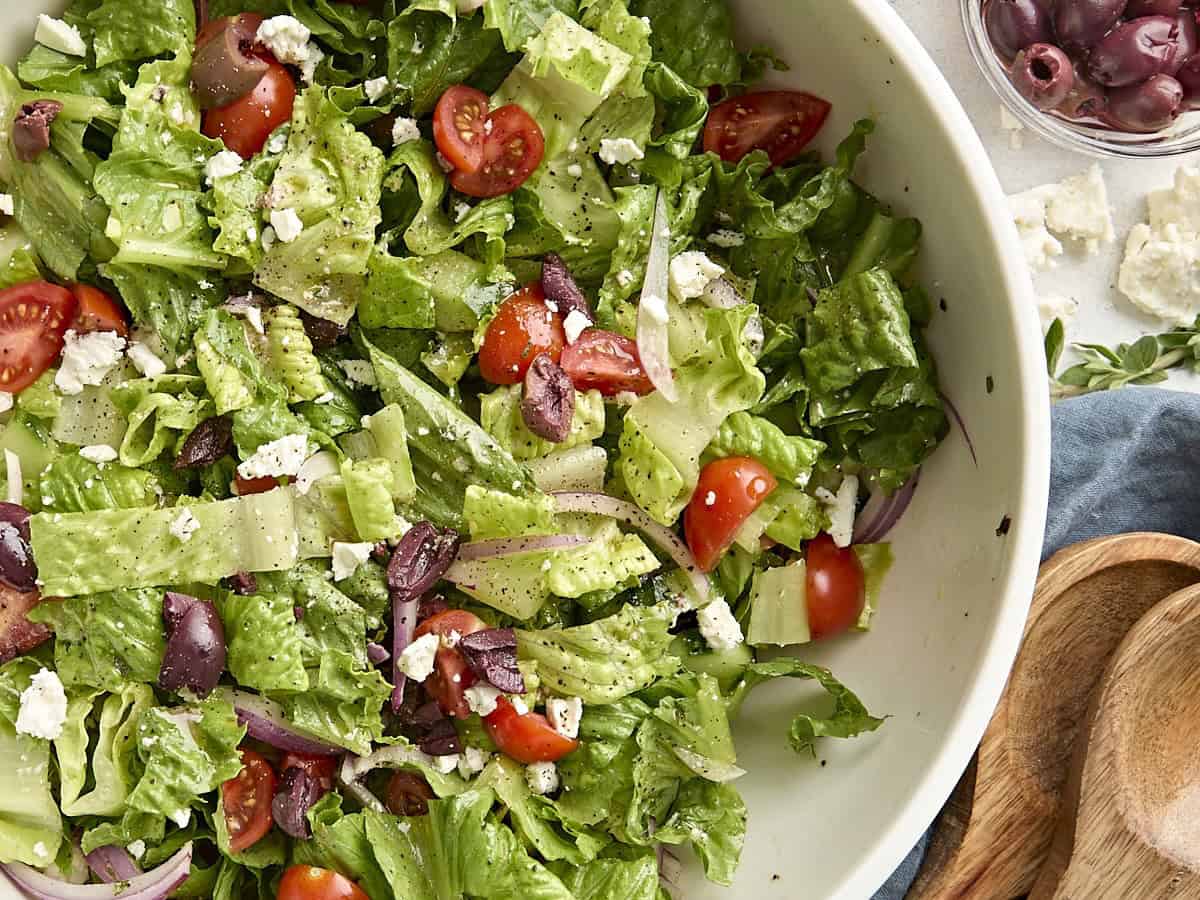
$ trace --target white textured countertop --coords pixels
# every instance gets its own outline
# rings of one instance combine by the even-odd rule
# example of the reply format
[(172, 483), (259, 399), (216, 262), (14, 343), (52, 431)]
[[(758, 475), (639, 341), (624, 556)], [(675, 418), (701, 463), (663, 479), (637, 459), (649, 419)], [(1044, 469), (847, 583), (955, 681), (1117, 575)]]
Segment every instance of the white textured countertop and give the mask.
[[(1079, 302), (1079, 314), (1067, 330), (1067, 340), (1111, 344), (1133, 340), (1145, 333), (1167, 331), (1170, 326), (1137, 310), (1115, 289), (1116, 277), (1129, 229), (1146, 216), (1145, 193), (1171, 185), (1176, 168), (1182, 164), (1199, 165), (1198, 154), (1163, 160), (1100, 160), (1108, 187), (1118, 239), (1090, 258), (1081, 247), (1064, 240), (1065, 251), (1052, 270), (1034, 272), (1034, 285), (1040, 294), (1070, 297)], [(1060, 149), (1024, 130), (1022, 149), (1010, 147), (1010, 133), (1000, 127), (1000, 101), (974, 64), (963, 33), (958, 3), (953, 0), (891, 0), (942, 70), (969, 114), (991, 157), (1005, 191), (1012, 194), (1083, 171), (1095, 161), (1091, 157)], [(1172, 373), (1171, 386), (1200, 392), (1200, 376)]]

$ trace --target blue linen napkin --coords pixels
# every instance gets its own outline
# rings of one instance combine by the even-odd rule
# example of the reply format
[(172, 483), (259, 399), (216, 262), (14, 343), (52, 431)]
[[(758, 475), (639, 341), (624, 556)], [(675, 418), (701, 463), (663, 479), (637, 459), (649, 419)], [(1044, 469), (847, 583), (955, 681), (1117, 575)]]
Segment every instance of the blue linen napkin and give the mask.
[[(1129, 388), (1062, 401), (1054, 407), (1052, 419), (1052, 467), (1048, 517), (1043, 549), (1043, 560), (1067, 545), (1103, 536), (1136, 531), (1164, 532), (1200, 541), (1200, 395), (1149, 388)], [(875, 896), (873, 900), (902, 900), (916, 875), (928, 844), (928, 832)]]

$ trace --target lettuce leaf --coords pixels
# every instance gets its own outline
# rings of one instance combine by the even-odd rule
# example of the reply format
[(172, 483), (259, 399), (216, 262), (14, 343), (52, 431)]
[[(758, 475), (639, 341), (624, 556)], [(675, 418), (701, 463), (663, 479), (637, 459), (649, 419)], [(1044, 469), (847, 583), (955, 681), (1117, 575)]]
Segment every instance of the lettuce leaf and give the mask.
[(539, 33), (549, 18), (557, 12), (574, 17), (577, 11), (577, 0), (492, 0), (483, 6), (484, 25), (500, 32), (506, 49), (511, 52), (523, 51), (528, 41)]
[(770, 420), (742, 411), (732, 414), (722, 423), (716, 435), (705, 451), (706, 458), (722, 458), (732, 456), (750, 456), (763, 463), (781, 483), (801, 487), (807, 484), (813, 468), (825, 447), (823, 443), (814, 439), (786, 434)]
[(659, 870), (656, 856), (652, 851), (632, 859), (614, 858), (597, 859), (582, 865), (570, 866), (552, 866), (574, 898), (578, 900), (656, 900), (662, 896), (659, 885)]
[(157, 505), (160, 487), (157, 479), (151, 472), (114, 463), (97, 464), (75, 453), (67, 453), (59, 456), (40, 472), (38, 489), (43, 511), (60, 512), (81, 512), (102, 509), (148, 507)]
[(31, 866), (44, 867), (54, 859), (63, 837), (63, 823), (50, 786), (50, 742), (16, 732), (15, 726), (20, 704), (20, 695), (40, 668), (37, 661), (28, 657), (19, 657), (0, 667), (0, 755), (10, 763), (0, 768), (0, 863), (21, 862)]
[(186, 0), (167, 0), (149, 5), (129, 0), (102, 0), (86, 17), (94, 32), (93, 46), (97, 66), (105, 66), (114, 61), (147, 59), (188, 49), (193, 45), (196, 28), (194, 6)]
[(668, 65), (690, 84), (702, 89), (715, 85), (730, 85), (739, 81), (742, 74), (741, 60), (734, 45), (732, 13), (726, 0), (631, 0), (630, 13), (649, 18), (651, 26), (651, 42), (655, 59)]
[(521, 385), (498, 388), (481, 396), (480, 424), (490, 434), (518, 460), (538, 459), (554, 452), (586, 444), (601, 437), (605, 429), (605, 406), (603, 397), (595, 390), (575, 394), (575, 409), (570, 432), (563, 442), (555, 443), (542, 439), (530, 432), (524, 421), (520, 408), (521, 398)]
[[(219, 610), (225, 631), (227, 646), (227, 668), (239, 685), (261, 691), (305, 691), (310, 684), (302, 656), (302, 636), (294, 612), (294, 602), (291, 597), (276, 593), (241, 595), (225, 592), (220, 599)], [(270, 647), (270, 652), (263, 653), (263, 647)]]
[(95, 691), (71, 696), (68, 708), (68, 721), (60, 738), (54, 741), (55, 752), (59, 763), (60, 801), (64, 814), (70, 816), (114, 816), (122, 813), (131, 789), (138, 779), (140, 764), (137, 754), (135, 737), (141, 716), (156, 704), (152, 688), (143, 684), (126, 684), (117, 692), (105, 695), (99, 706), (98, 726), (89, 758), (89, 738), (88, 719), (98, 701)]

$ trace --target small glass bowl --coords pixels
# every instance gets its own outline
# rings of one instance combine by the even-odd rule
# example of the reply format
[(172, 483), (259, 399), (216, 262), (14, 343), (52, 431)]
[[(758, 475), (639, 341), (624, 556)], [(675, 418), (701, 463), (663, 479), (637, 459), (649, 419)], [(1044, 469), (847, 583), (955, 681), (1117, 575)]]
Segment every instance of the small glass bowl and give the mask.
[(970, 51), (986, 80), (1017, 119), (1027, 128), (1039, 136), (1062, 148), (1099, 157), (1130, 159), (1167, 157), (1200, 151), (1200, 111), (1186, 111), (1168, 128), (1159, 132), (1147, 134), (1126, 133), (1082, 122), (1077, 122), (1040, 110), (1023, 98), (1013, 85), (1006, 69), (992, 45), (984, 23), (983, 10), (984, 0), (960, 0), (964, 28)]

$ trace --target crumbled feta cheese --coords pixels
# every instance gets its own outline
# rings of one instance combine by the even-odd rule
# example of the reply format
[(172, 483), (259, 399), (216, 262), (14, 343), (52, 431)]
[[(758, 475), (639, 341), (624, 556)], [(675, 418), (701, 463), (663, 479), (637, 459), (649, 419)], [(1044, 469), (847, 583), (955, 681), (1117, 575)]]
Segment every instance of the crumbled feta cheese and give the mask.
[(352, 543), (348, 542), (334, 541), (332, 545), (332, 565), (333, 577), (335, 581), (340, 581), (352, 576), (359, 566), (367, 561), (374, 547), (374, 543), (368, 542)]
[(635, 277), (633, 273), (628, 269), (621, 269), (616, 275), (616, 280), (619, 286), (624, 287), (628, 287), (633, 284)]
[(33, 852), (39, 859), (48, 859), (51, 855), (45, 843), (39, 840), (32, 847)]
[(661, 324), (666, 324), (669, 320), (669, 313), (667, 305), (664, 299), (654, 294), (644, 294), (640, 299), (640, 307), (645, 309), (651, 319)]
[(184, 507), (169, 526), (169, 532), (181, 542), (186, 543), (200, 526), (200, 522), (195, 517), (189, 508)]
[(859, 482), (856, 475), (846, 475), (836, 494), (819, 487), (814, 494), (823, 503), (830, 518), (829, 533), (837, 547), (849, 547), (852, 539), (854, 520), (856, 512)]
[[(4, 453), (6, 476), (6, 494), (8, 502), (19, 505), (23, 504), (23, 474), (19, 456), (5, 447)], [(44, 497), (42, 505), (49, 505)], [(51, 497), (49, 502), (54, 502)]]
[(307, 46), (307, 52), (304, 60), (300, 65), (301, 75), (302, 81), (306, 84), (312, 84), (315, 77), (315, 70), (325, 55), (323, 51), (311, 40)]
[(14, 396), (12, 393), (5, 391), (0, 391), (0, 413), (6, 412), (12, 409), (14, 405)]
[(517, 715), (526, 715), (529, 711), (529, 707), (522, 698), (518, 696), (513, 696), (510, 701), (513, 708)]
[(555, 762), (538, 762), (526, 766), (525, 777), (531, 791), (536, 794), (541, 795), (550, 794), (559, 787), (560, 781)]
[(580, 164), (576, 163), (572, 163), (567, 166), (567, 173), (569, 177), (576, 178), (580, 178), (583, 174), (583, 170)]
[(28, 687), (23, 690), (20, 696), (20, 705), (15, 726), (16, 732), (53, 741), (61, 736), (67, 713), (67, 698), (61, 681), (55, 672), (42, 668), (32, 677)]
[(317, 396), (313, 402), (320, 405), (328, 404), (336, 398), (333, 392), (327, 391)]
[(376, 78), (365, 81), (363, 86), (367, 98), (373, 102), (377, 100), (387, 92), (390, 86), (389, 79), (385, 76), (381, 76)]
[(145, 343), (135, 341), (129, 344), (127, 355), (137, 370), (144, 376), (153, 378), (163, 374), (168, 370), (165, 364)]
[(76, 26), (45, 14), (39, 14), (34, 36), (36, 42), (66, 55), (83, 57), (87, 55), (87, 46)]
[(725, 269), (711, 260), (701, 251), (687, 251), (672, 258), (669, 265), (669, 279), (671, 293), (681, 300), (686, 300), (700, 297), (710, 282), (724, 275)]
[(273, 132), (266, 145), (268, 153), (275, 154), (279, 154), (283, 152), (287, 145), (289, 129), (285, 128), (280, 128)]
[(698, 611), (699, 630), (710, 648), (717, 650), (728, 650), (733, 649), (742, 643), (744, 639), (740, 625), (734, 617), (726, 601), (721, 598), (711, 602)]
[(340, 467), (337, 458), (332, 451), (322, 450), (309, 457), (303, 464), (295, 479), (294, 486), (299, 494), (307, 494), (313, 483), (327, 476), (340, 474)]
[(135, 860), (140, 860), (147, 850), (145, 840), (138, 839), (127, 845), (126, 849)]
[(258, 237), (258, 229), (254, 226), (248, 226), (245, 231), (246, 238), (250, 241), (255, 241)]
[(466, 747), (458, 764), (459, 773), (463, 778), (468, 778), (484, 769), (489, 761), (491, 754), (473, 747)]
[(1151, 192), (1146, 196), (1149, 213), (1149, 224), (1152, 229), (1161, 230), (1172, 224), (1186, 234), (1200, 234), (1200, 168), (1181, 166), (1176, 171), (1172, 188)]
[(1016, 227), (1022, 243), (1027, 263), (1034, 269), (1044, 269), (1053, 265), (1052, 259), (1063, 254), (1062, 244), (1046, 229), (1046, 206), (1048, 199), (1048, 192), (1044, 186), (1008, 198)]
[(374, 370), (370, 362), (363, 360), (343, 360), (339, 364), (349, 380), (361, 385), (371, 387), (376, 386), (377, 382)]
[(10, 216), (14, 215), (14, 204), (13, 195), (6, 193), (0, 193), (0, 213)]
[(1046, 295), (1038, 298), (1037, 304), (1040, 318), (1044, 329), (1048, 329), (1055, 319), (1061, 320), (1064, 326), (1070, 323), (1078, 313), (1078, 304), (1076, 300), (1058, 295)]
[(269, 217), (271, 225), (279, 241), (286, 243), (290, 243), (298, 237), (304, 229), (304, 225), (294, 209), (288, 208), (281, 210), (272, 210)]
[(488, 715), (496, 709), (498, 699), (501, 695), (501, 692), (489, 684), (478, 683), (466, 689), (465, 696), (470, 710), (482, 717)]
[(707, 241), (712, 244), (722, 248), (733, 248), (742, 246), (745, 242), (745, 236), (740, 232), (729, 229), (719, 229), (708, 236)]
[(1084, 242), (1090, 255), (1098, 253), (1102, 244), (1110, 244), (1116, 239), (1105, 181), (1099, 164), (1093, 164), (1086, 172), (1065, 179), (1058, 184), (1048, 200), (1046, 210), (1046, 225), (1053, 234)]
[(81, 334), (69, 329), (65, 335), (65, 342), (60, 367), (55, 377), (55, 385), (62, 393), (72, 395), (81, 393), (86, 385), (99, 385), (113, 367), (119, 363), (126, 344), (125, 339), (113, 331), (88, 332)]
[(118, 456), (117, 452), (113, 447), (102, 444), (83, 446), (78, 452), (81, 457), (97, 464), (110, 462), (116, 460)]
[(247, 459), (238, 465), (237, 472), (243, 479), (252, 479), (265, 477), (296, 476), (310, 454), (308, 438), (302, 434), (291, 434), (263, 444)]
[(181, 127), (187, 122), (188, 116), (181, 103), (177, 102), (171, 106), (167, 113), (168, 117), (173, 124)]
[(432, 756), (432, 767), (439, 772), (443, 774), (448, 774), (453, 771), (458, 767), (460, 760), (460, 754), (455, 753), (451, 754)]
[(461, 222), (466, 216), (470, 214), (472, 207), (468, 204), (464, 202), (457, 202), (454, 208), (455, 222), (457, 223)]
[(1178, 327), (1191, 326), (1200, 310), (1200, 237), (1183, 231), (1173, 224), (1157, 232), (1145, 224), (1137, 224), (1130, 232), (1118, 279), (1118, 287), (1137, 307)]
[(563, 326), (566, 338), (568, 344), (573, 344), (584, 330), (592, 326), (592, 321), (583, 313), (577, 309), (572, 309), (567, 315), (563, 322)]
[(711, 490), (706, 493), (704, 500), (704, 506), (709, 507), (714, 506), (717, 498), (716, 492)]
[(398, 669), (416, 682), (424, 682), (433, 671), (435, 658), (440, 645), (440, 640), (438, 635), (430, 633), (422, 636), (411, 642), (400, 654), (397, 660)]
[(210, 185), (217, 179), (230, 176), (240, 171), (243, 164), (243, 159), (238, 153), (227, 150), (222, 150), (211, 157), (205, 165), (205, 173), (207, 181)]
[(620, 163), (627, 164), (644, 158), (644, 152), (634, 141), (628, 138), (605, 138), (601, 140), (599, 154), (602, 161), (610, 165)]
[(191, 819), (191, 809), (186, 807), (178, 810), (168, 817), (180, 828), (186, 828)]
[(577, 738), (583, 710), (583, 700), (577, 697), (565, 698), (554, 697), (546, 701), (546, 714), (554, 730), (563, 736), (569, 738)]
[(414, 119), (405, 117), (397, 117), (393, 125), (392, 132), (393, 144), (398, 146), (411, 141), (421, 139), (421, 134), (417, 123)]
[(262, 22), (257, 32), (256, 39), (268, 48), (280, 62), (300, 65), (308, 59), (311, 30), (293, 17), (288, 15), (270, 17)]
[(261, 244), (264, 252), (269, 252), (274, 244), (277, 240), (277, 235), (274, 227), (268, 224), (263, 230), (261, 237)]

